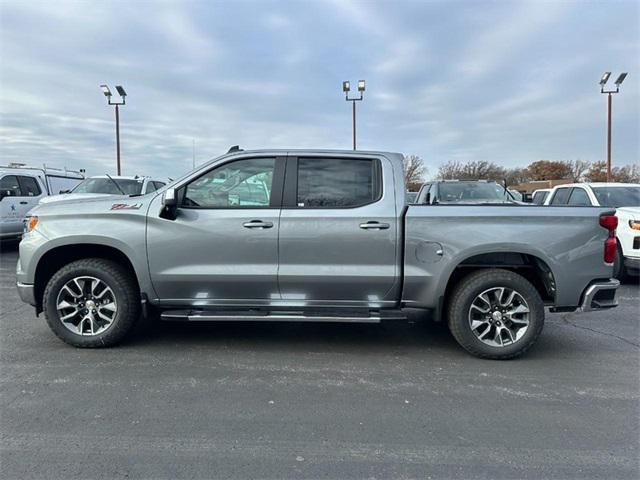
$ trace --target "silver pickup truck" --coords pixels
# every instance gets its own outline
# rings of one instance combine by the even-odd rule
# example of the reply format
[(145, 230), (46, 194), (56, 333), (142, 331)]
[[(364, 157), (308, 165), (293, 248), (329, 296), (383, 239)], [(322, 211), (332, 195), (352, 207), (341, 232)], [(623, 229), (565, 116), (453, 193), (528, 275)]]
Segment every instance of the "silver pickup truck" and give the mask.
[(55, 335), (77, 347), (108, 347), (122, 340), (142, 316), (181, 321), (266, 321), (373, 322), (405, 320), (409, 309), (419, 309), (427, 317), (447, 321), (454, 338), (469, 352), (480, 357), (500, 359), (516, 357), (531, 347), (543, 329), (545, 305), (558, 312), (616, 307), (615, 293), (619, 283), (610, 279), (615, 248), (616, 217), (611, 209), (594, 207), (544, 207), (509, 205), (406, 205), (402, 157), (399, 153), (338, 151), (235, 150), (206, 164), (160, 190), (144, 195), (62, 202), (36, 207), (28, 218), (17, 268), (18, 289), (22, 299), (44, 314)]

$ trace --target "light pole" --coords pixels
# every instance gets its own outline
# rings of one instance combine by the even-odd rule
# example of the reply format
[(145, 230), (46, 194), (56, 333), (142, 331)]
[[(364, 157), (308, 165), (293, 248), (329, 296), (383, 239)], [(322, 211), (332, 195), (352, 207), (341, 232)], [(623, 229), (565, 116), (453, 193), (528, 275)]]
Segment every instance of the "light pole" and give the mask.
[(123, 87), (119, 85), (115, 87), (118, 93), (121, 98), (121, 102), (112, 102), (112, 93), (107, 85), (101, 85), (100, 87), (103, 93), (108, 100), (108, 105), (115, 105), (116, 131), (116, 145), (117, 167), (117, 176), (121, 175), (120, 145), (119, 124), (119, 105), (125, 105), (126, 101), (126, 93)]
[(345, 101), (352, 101), (352, 112), (353, 134), (353, 150), (356, 150), (356, 101), (363, 101), (363, 93), (365, 90), (365, 81), (360, 79), (357, 83), (357, 89), (359, 93), (359, 97), (349, 97), (350, 87), (350, 81), (343, 81), (343, 91), (345, 94)]
[(607, 130), (607, 182), (611, 182), (611, 151), (612, 129), (612, 94), (620, 92), (619, 91), (620, 86), (628, 74), (627, 72), (621, 73), (614, 83), (617, 89), (605, 91), (604, 88), (612, 72), (605, 72), (601, 78), (599, 83), (601, 87), (601, 94), (608, 94), (608, 102), (607, 117), (608, 121)]

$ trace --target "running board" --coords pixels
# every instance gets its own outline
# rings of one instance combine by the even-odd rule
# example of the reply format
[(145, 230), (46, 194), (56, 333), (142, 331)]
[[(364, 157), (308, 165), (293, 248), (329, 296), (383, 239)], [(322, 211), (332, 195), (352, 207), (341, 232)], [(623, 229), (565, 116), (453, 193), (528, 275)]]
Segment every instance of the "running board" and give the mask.
[(161, 313), (161, 320), (168, 321), (220, 321), (281, 322), (327, 322), (350, 323), (379, 323), (383, 320), (407, 320), (406, 314), (398, 310), (363, 312), (356, 312), (342, 313), (334, 311), (324, 313), (320, 311), (307, 312), (303, 311), (260, 311), (256, 310), (244, 311), (185, 310), (168, 310)]

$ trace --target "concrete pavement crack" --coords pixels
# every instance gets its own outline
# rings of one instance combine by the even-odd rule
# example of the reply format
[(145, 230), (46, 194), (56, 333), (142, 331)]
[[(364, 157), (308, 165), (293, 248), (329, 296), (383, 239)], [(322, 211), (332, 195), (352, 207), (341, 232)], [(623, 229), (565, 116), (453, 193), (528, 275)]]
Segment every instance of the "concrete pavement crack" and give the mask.
[(619, 336), (584, 326), (578, 325), (570, 321), (567, 317), (571, 314), (569, 313), (561, 315), (563, 322), (567, 324), (576, 328), (586, 330), (595, 333), (615, 338), (631, 345), (640, 348), (640, 344), (635, 343), (624, 338)]

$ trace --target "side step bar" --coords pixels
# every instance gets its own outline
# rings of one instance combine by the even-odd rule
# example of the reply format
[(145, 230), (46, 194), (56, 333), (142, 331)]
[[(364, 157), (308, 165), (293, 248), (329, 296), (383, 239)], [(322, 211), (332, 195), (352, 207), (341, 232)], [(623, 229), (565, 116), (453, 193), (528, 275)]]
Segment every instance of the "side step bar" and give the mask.
[(323, 312), (319, 311), (271, 311), (249, 310), (240, 311), (192, 310), (168, 310), (161, 313), (161, 320), (170, 321), (246, 321), (257, 322), (264, 321), (287, 322), (327, 322), (350, 323), (379, 323), (383, 320), (406, 320), (406, 315), (400, 310), (365, 311), (357, 312), (350, 311), (343, 313), (336, 311)]

